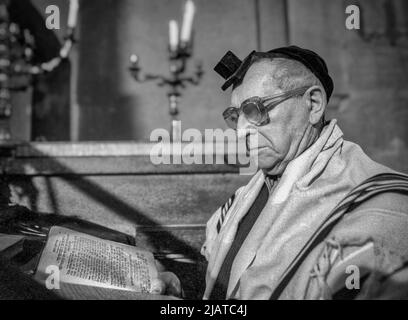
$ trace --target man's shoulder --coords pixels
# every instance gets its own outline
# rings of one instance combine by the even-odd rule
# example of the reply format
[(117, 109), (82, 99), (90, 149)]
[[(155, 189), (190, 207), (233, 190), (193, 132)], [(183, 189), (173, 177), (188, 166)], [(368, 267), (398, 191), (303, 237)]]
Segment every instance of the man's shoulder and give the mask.
[(408, 230), (408, 195), (395, 192), (385, 192), (367, 200), (346, 214), (334, 228), (330, 233), (330, 237), (335, 238), (346, 246), (358, 246), (371, 241), (388, 249), (408, 256), (408, 233), (405, 231)]
[(369, 210), (378, 211), (386, 211), (404, 213), (408, 218), (408, 194), (398, 193), (400, 192), (395, 192), (389, 191), (391, 192), (385, 192), (377, 195), (361, 203), (358, 207), (354, 208), (353, 212), (366, 211), (371, 211)]
[(366, 225), (365, 230), (371, 226), (366, 223), (369, 221), (376, 220), (381, 221), (385, 224), (389, 224), (398, 221), (408, 221), (408, 194), (401, 193), (392, 191), (388, 191), (374, 196), (371, 198), (366, 200), (349, 211), (343, 218), (336, 227), (336, 229), (343, 228), (349, 228), (354, 225), (359, 225), (366, 224)]
[(364, 147), (352, 141), (344, 140), (342, 146), (341, 153), (341, 159), (346, 162), (347, 167), (354, 168), (358, 170), (353, 174), (359, 175), (360, 173), (364, 175), (371, 176), (375, 174), (382, 173), (394, 173), (398, 172), (393, 169), (382, 163), (378, 162), (372, 158), (365, 152)]

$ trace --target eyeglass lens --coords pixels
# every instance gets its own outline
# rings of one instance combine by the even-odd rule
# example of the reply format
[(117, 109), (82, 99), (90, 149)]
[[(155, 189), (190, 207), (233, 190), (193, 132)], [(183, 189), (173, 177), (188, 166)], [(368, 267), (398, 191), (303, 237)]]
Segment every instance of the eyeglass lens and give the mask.
[(262, 122), (262, 110), (261, 112), (260, 107), (257, 103), (253, 102), (251, 102), (243, 106), (242, 110), (248, 121), (254, 124), (257, 124)]

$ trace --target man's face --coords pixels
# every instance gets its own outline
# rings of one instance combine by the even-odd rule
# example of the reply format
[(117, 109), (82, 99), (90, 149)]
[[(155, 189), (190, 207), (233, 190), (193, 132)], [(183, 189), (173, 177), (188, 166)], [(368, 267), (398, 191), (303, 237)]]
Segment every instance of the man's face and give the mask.
[[(258, 133), (258, 146), (249, 146), (250, 149), (257, 148), (258, 152), (258, 167), (267, 173), (273, 175), (281, 175), (289, 162), (302, 152), (305, 148), (305, 140), (307, 140), (307, 134), (310, 128), (309, 117), (310, 112), (304, 100), (299, 96), (287, 100), (278, 105), (269, 112), (270, 122), (262, 126), (256, 126), (248, 122), (243, 114), (240, 115), (236, 129), (245, 129), (254, 128)], [(282, 93), (271, 76), (273, 74), (275, 67), (270, 61), (260, 61), (251, 66), (248, 70), (241, 84), (232, 91), (231, 102), (233, 106), (238, 108), (248, 98), (255, 96), (263, 97)]]

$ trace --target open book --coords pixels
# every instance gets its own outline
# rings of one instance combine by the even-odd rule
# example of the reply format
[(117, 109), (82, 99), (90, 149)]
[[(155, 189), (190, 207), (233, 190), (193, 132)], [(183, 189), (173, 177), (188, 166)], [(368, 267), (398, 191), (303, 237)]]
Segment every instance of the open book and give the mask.
[(94, 299), (119, 298), (127, 297), (137, 299), (137, 296), (127, 293), (147, 294), (151, 293), (151, 284), (158, 274), (152, 253), (136, 247), (102, 239), (62, 227), (55, 226), (50, 229), (47, 242), (43, 250), (34, 278), (51, 290), (65, 298)]

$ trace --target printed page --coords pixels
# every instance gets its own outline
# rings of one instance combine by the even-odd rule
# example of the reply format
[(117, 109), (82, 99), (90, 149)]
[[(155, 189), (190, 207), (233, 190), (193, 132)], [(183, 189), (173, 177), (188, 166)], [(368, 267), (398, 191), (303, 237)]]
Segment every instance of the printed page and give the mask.
[(56, 226), (51, 228), (46, 245), (42, 253), (35, 278), (43, 282), (53, 273), (57, 266), (59, 270), (59, 282), (64, 283), (78, 284), (98, 287), (111, 288), (132, 291), (143, 293), (150, 293), (152, 279), (157, 278), (157, 271), (152, 253), (135, 247), (102, 239), (65, 228)]

